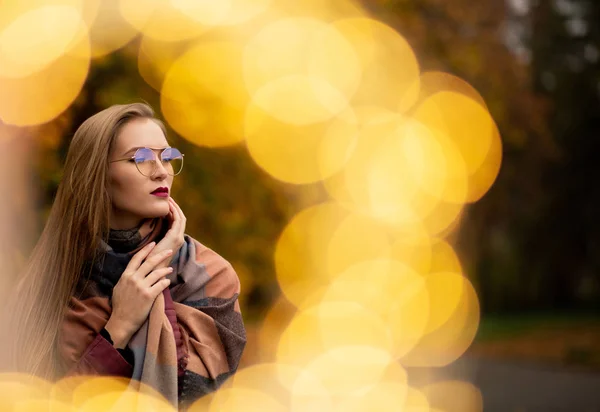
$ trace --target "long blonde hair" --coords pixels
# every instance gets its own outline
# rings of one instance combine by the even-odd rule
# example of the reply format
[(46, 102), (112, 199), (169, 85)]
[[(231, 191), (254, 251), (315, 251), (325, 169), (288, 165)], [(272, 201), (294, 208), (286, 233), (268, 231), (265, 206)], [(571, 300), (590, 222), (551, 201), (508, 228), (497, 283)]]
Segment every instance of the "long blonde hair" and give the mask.
[(94, 115), (81, 124), (74, 135), (67, 154), (63, 176), (43, 232), (32, 252), (23, 272), (17, 280), (17, 287), (11, 298), (9, 321), (10, 329), (6, 332), (10, 338), (6, 354), (10, 369), (51, 379), (56, 377), (58, 365), (56, 347), (58, 335), (68, 303), (80, 278), (86, 260), (94, 257), (101, 239), (108, 237), (111, 202), (108, 190), (108, 158), (120, 129), (128, 121), (135, 118), (150, 118), (157, 122), (165, 132), (164, 124), (155, 118), (151, 107), (141, 103), (112, 106)]

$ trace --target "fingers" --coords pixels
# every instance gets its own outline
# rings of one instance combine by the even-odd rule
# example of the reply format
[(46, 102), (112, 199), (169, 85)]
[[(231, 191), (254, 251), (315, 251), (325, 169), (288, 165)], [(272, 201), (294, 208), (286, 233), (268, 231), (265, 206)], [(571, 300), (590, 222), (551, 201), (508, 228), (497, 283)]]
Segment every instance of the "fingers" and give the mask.
[(179, 217), (181, 219), (184, 221), (185, 221), (185, 216), (182, 210), (178, 204), (176, 203), (174, 199), (170, 198), (172, 202), (173, 206)]
[(155, 299), (162, 291), (170, 285), (170, 280), (168, 279), (162, 279), (157, 282), (152, 286), (150, 288), (150, 292), (151, 296)]
[(177, 215), (176, 221), (177, 221), (180, 232), (184, 232), (185, 230), (185, 226), (186, 218), (182, 210), (179, 206), (175, 201), (174, 199), (170, 198), (169, 197), (171, 207), (173, 208), (174, 215)]
[(185, 217), (183, 213), (176, 203), (172, 198), (168, 198), (169, 202), (170, 212), (172, 217), (171, 221), (171, 225), (167, 235), (174, 239), (178, 239), (183, 237), (185, 230)]
[(172, 198), (169, 197), (168, 199), (169, 209), (169, 213), (168, 215), (169, 217), (172, 222), (174, 221), (176, 217), (175, 215), (173, 203)]
[(173, 204), (172, 198), (168, 197), (169, 209), (169, 217), (171, 222), (170, 229), (177, 226), (179, 222), (179, 215), (176, 213), (175, 208)]
[(143, 282), (146, 287), (150, 287), (173, 271), (173, 268), (169, 267), (165, 268), (157, 269), (151, 272), (144, 278)]
[(135, 254), (130, 261), (122, 275), (125, 276), (131, 275), (137, 270), (144, 260), (150, 253), (156, 245), (156, 242), (151, 242)]
[(138, 278), (144, 278), (159, 264), (170, 256), (171, 256), (173, 252), (172, 249), (167, 249), (149, 258), (140, 266), (135, 271), (133, 275)]
[(181, 218), (181, 214), (180, 216), (179, 211), (180, 210), (177, 204), (173, 198), (169, 197), (169, 204), (173, 214), (177, 219)]

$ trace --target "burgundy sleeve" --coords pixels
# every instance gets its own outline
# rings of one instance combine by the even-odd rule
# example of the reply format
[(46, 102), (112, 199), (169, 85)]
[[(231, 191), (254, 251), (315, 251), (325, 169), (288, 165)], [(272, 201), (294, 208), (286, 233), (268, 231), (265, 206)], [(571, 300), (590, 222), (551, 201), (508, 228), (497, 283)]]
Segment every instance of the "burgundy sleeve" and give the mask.
[(133, 372), (132, 366), (125, 360), (114, 346), (110, 343), (99, 333), (88, 347), (78, 362), (68, 371), (67, 375), (109, 375), (130, 378)]

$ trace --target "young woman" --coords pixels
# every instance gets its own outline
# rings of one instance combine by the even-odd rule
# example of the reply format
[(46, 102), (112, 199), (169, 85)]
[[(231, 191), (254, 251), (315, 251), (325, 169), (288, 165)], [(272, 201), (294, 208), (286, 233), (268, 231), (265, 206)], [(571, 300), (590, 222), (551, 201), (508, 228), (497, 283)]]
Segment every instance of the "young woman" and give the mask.
[(113, 106), (87, 119), (75, 133), (68, 152), (63, 177), (44, 230), (17, 285), (11, 312), (13, 342), (8, 353), (14, 369), (53, 379), (75, 374), (94, 374), (124, 376), (153, 386), (175, 405), (189, 402), (216, 388), (236, 370), (246, 341), (246, 337), (238, 301), (240, 286), (238, 277), (229, 263), (216, 253), (184, 233), (186, 219), (181, 209), (170, 196), (172, 182), (183, 166), (183, 154), (168, 144), (164, 125), (154, 117), (152, 109), (143, 103)]

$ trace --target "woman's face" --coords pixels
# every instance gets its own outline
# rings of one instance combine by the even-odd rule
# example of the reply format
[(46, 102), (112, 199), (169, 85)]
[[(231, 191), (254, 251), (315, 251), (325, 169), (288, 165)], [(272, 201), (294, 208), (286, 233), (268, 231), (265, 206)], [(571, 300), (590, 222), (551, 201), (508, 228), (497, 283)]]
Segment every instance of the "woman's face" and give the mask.
[[(112, 200), (112, 207), (109, 226), (113, 229), (129, 229), (137, 226), (143, 219), (166, 216), (169, 212), (168, 198), (170, 195), (173, 177), (168, 174), (161, 162), (157, 162), (156, 171), (152, 177), (141, 175), (133, 161), (117, 161), (109, 164), (108, 176), (109, 180), (108, 186), (109, 194)], [(122, 127), (108, 159), (113, 160), (128, 158), (134, 155), (137, 148), (144, 147), (155, 149), (155, 153), (159, 156), (161, 151), (168, 146), (166, 138), (160, 126), (151, 119), (143, 118), (137, 118), (129, 121)], [(150, 194), (159, 187), (164, 187), (168, 189), (169, 196), (163, 197)]]

